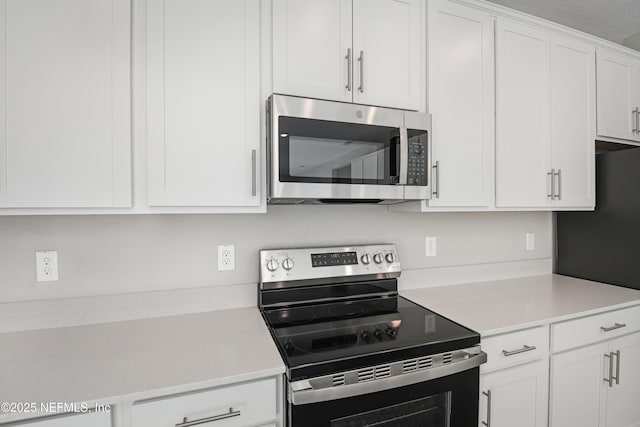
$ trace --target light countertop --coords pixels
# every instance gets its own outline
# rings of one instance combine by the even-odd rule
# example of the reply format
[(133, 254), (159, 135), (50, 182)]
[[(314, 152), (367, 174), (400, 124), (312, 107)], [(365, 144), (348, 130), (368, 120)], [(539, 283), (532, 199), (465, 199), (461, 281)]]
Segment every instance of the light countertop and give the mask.
[[(251, 380), (285, 373), (284, 365), (257, 307), (238, 309), (128, 321), (0, 334), (0, 402), (48, 402), (87, 402), (91, 406), (96, 403), (114, 403), (143, 399)], [(14, 414), (0, 414), (0, 422), (25, 417)]]
[(543, 275), (523, 278), (408, 290), (401, 292), (402, 295), (440, 314), (477, 331), (484, 336), (550, 323), (640, 304), (640, 291), (616, 286), (558, 275)]

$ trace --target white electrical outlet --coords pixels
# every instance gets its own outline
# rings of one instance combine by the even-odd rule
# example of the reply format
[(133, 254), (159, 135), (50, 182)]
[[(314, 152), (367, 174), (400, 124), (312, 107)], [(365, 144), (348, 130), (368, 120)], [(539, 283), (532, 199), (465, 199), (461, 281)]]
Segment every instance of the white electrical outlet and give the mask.
[(59, 277), (58, 274), (58, 264), (57, 251), (36, 251), (36, 278), (38, 282), (57, 281)]
[(433, 236), (427, 236), (425, 239), (425, 256), (430, 257), (435, 257), (437, 253), (437, 237)]
[(526, 250), (529, 251), (534, 251), (535, 249), (535, 234), (533, 233), (526, 233)]
[(235, 269), (235, 249), (234, 245), (218, 245), (218, 271), (231, 271)]

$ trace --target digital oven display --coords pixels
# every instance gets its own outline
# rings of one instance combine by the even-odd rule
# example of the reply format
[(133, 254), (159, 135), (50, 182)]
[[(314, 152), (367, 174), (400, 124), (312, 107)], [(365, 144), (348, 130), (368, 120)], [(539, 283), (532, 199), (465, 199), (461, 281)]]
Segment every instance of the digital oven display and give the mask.
[(340, 252), (338, 253), (329, 253), (311, 254), (312, 267), (338, 266), (347, 265), (358, 265), (357, 252)]

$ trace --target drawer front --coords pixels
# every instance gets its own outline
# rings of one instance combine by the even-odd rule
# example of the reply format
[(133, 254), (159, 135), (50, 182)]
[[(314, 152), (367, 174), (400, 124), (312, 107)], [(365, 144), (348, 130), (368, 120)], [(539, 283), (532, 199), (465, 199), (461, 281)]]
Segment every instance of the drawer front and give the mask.
[(598, 342), (640, 330), (640, 306), (636, 306), (628, 308), (612, 311), (582, 318), (553, 324), (551, 328), (552, 338), (552, 344), (551, 349), (553, 353)]
[(134, 404), (132, 411), (133, 427), (179, 427), (181, 423), (194, 421), (201, 421), (201, 425), (216, 427), (236, 427), (266, 423), (276, 418), (276, 379), (268, 379), (250, 383), (229, 386), (211, 390), (164, 398)]
[(89, 426), (94, 427), (111, 427), (111, 418), (110, 413), (104, 412), (97, 413), (95, 412), (77, 415), (61, 416), (57, 416), (49, 418), (44, 418), (40, 420), (31, 422), (27, 421), (24, 425), (30, 427), (85, 427)]
[(481, 344), (483, 351), (487, 352), (488, 358), (487, 363), (482, 366), (481, 370), (486, 371), (529, 361), (544, 357), (548, 352), (548, 328), (544, 326), (509, 333), (482, 338)]

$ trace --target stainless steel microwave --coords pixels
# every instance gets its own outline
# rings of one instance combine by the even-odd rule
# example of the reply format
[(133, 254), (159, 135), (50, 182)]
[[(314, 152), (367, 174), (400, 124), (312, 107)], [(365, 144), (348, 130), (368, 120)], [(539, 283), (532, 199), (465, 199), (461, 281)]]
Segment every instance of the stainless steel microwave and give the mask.
[(413, 200), (429, 199), (431, 195), (431, 118), (429, 114), (385, 108), (280, 95), (273, 95), (267, 100), (268, 148), (268, 201), (272, 204), (315, 203), (374, 203), (387, 204)]

